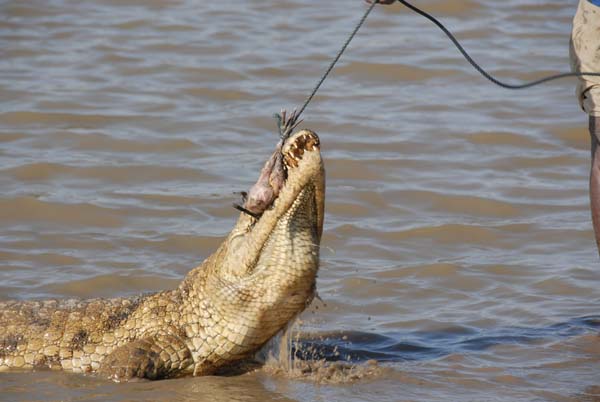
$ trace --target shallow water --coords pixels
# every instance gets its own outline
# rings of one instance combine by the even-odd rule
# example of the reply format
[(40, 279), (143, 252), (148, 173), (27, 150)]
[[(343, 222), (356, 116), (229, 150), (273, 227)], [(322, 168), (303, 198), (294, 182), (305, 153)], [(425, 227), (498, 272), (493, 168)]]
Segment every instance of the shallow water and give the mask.
[[(232, 377), (189, 378), (150, 383), (116, 384), (57, 372), (13, 373), (0, 375), (0, 400), (128, 401), (133, 400), (512, 401), (517, 400), (600, 401), (599, 272), (588, 207), (589, 141), (586, 118), (575, 101), (573, 79), (522, 92), (511, 92), (491, 86), (476, 74), (430, 23), (398, 5), (376, 9), (306, 112), (304, 126), (320, 133), (327, 172), (326, 219), (318, 286), (320, 297), (303, 317), (301, 349), (318, 350), (321, 356), (360, 364), (369, 359), (379, 360), (380, 371), (359, 381), (324, 385), (263, 370)], [(249, 188), (277, 140), (271, 113), (300, 105), (367, 6), (360, 2), (261, 1), (199, 2), (189, 1), (19, 1), (0, 1), (0, 298), (125, 296), (172, 287), (216, 247), (235, 222), (234, 192)], [(475, 58), (501, 78), (527, 79), (568, 69), (568, 37), (576, 0), (414, 1), (437, 15), (462, 39)]]

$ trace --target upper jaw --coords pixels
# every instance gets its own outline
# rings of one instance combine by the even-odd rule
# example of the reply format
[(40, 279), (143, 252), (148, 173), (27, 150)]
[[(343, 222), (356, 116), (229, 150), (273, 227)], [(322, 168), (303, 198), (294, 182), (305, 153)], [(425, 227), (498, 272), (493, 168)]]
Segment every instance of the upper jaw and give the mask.
[(271, 207), (266, 209), (258, 221), (257, 226), (262, 222), (267, 226), (274, 226), (279, 218), (287, 211), (306, 186), (311, 185), (315, 187), (315, 198), (318, 216), (317, 217), (319, 240), (322, 232), (325, 182), (325, 174), (320, 152), (320, 140), (316, 133), (310, 130), (304, 129), (293, 134), (284, 143), (281, 150), (286, 179), (278, 192), (278, 196), (274, 201)]
[(283, 146), (282, 152), (284, 163), (287, 169), (294, 168), (299, 166), (299, 161), (302, 159), (305, 152), (311, 152), (316, 149), (319, 150), (320, 146), (320, 141), (318, 136), (313, 131), (307, 130), (301, 130), (290, 137)]
[(291, 203), (298, 197), (303, 187), (311, 182), (315, 182), (318, 192), (318, 203), (324, 203), (323, 197), (324, 185), (324, 170), (320, 152), (320, 140), (316, 133), (310, 130), (304, 129), (293, 134), (283, 143), (278, 143), (275, 151), (263, 168), (257, 182), (251, 189), (248, 195), (250, 198), (254, 194), (258, 197), (269, 196), (273, 199), (261, 199), (258, 204), (252, 204), (253, 199), (247, 198), (244, 207), (250, 206), (262, 209), (253, 209), (250, 215), (242, 208), (243, 212), (239, 219), (244, 222), (249, 221), (253, 224), (258, 222), (277, 218), (290, 207)]
[(283, 188), (287, 179), (287, 174), (289, 169), (297, 168), (300, 160), (305, 152), (310, 152), (319, 147), (319, 138), (315, 133), (309, 130), (303, 130), (286, 139), (282, 138), (277, 145), (275, 151), (267, 161), (261, 170), (260, 175), (257, 181), (250, 189), (247, 193), (242, 193), (245, 197), (243, 206), (234, 204), (235, 207), (248, 215), (258, 219), (274, 202)]
[(286, 178), (275, 199), (258, 217), (252, 216), (242, 212), (234, 229), (228, 239), (229, 247), (226, 265), (230, 266), (226, 270), (240, 274), (251, 271), (256, 265), (262, 249), (281, 217), (285, 215), (306, 186), (313, 186), (315, 209), (317, 215), (314, 220), (316, 226), (317, 240), (320, 240), (322, 234), (324, 213), (325, 175), (320, 152), (320, 142), (317, 134), (309, 130), (302, 130), (290, 136), (283, 145), (279, 144), (278, 149), (280, 149), (283, 162), (281, 169), (285, 169)]
[(288, 178), (286, 183), (286, 187), (292, 183), (298, 182), (295, 194), (297, 198), (303, 187), (309, 184), (313, 185), (315, 190), (314, 197), (317, 215), (316, 220), (318, 240), (320, 240), (322, 234), (324, 218), (325, 184), (325, 174), (320, 152), (320, 140), (316, 133), (310, 130), (305, 129), (294, 134), (285, 142), (282, 152), (284, 164), (287, 170)]

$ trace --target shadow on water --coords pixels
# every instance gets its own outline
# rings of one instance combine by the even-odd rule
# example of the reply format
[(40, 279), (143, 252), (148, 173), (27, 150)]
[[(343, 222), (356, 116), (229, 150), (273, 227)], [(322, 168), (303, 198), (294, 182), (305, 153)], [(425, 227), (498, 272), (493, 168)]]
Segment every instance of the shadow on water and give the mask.
[(581, 335), (593, 331), (600, 331), (600, 316), (586, 316), (544, 327), (510, 327), (495, 329), (481, 329), (459, 326), (429, 332), (419, 331), (395, 332), (379, 334), (357, 331), (344, 331), (319, 334), (302, 334), (292, 345), (292, 352), (295, 357), (302, 360), (323, 359), (329, 361), (344, 361), (360, 363), (372, 359), (382, 362), (395, 362), (433, 359), (451, 354), (481, 351), (494, 346), (508, 344), (526, 344)]

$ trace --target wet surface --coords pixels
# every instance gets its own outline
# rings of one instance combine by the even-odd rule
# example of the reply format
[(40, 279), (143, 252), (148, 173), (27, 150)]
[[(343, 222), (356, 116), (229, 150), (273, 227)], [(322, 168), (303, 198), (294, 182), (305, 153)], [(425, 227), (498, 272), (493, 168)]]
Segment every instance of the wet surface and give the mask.
[(482, 352), (495, 346), (508, 345), (526, 345), (558, 340), (562, 338), (574, 337), (600, 330), (600, 317), (589, 316), (540, 328), (513, 327), (485, 329), (455, 326), (428, 332), (418, 331), (393, 332), (384, 334), (355, 331), (343, 331), (339, 332), (298, 335), (296, 340), (292, 344), (292, 352), (296, 359), (307, 360), (345, 361), (357, 363), (373, 360), (380, 362), (396, 362), (418, 360), (431, 360), (456, 353)]
[[(326, 384), (264, 369), (237, 376), (177, 379), (155, 383), (118, 384), (56, 372), (10, 373), (0, 375), (0, 401), (66, 400), (71, 401), (191, 400), (464, 401), (600, 401), (598, 306), (600, 302), (599, 270), (588, 205), (589, 140), (586, 115), (578, 109), (572, 79), (518, 93), (491, 86), (467, 65), (443, 35), (427, 21), (398, 5), (376, 8), (303, 116), (303, 126), (319, 133), (327, 171), (327, 205), (318, 289), (324, 303), (316, 301), (302, 318), (300, 347), (333, 361), (362, 365), (377, 359), (379, 370), (360, 379)], [(236, 219), (237, 192), (249, 189), (278, 139), (273, 113), (300, 106), (365, 9), (364, 2), (267, 1), (260, 2), (124, 1), (99, 0), (87, 2), (58, 1), (9, 1), (0, 3), (0, 298), (113, 297), (171, 288), (215, 249)], [(480, 64), (510, 82), (568, 70), (568, 39), (577, 1), (431, 1), (416, 2), (448, 24)]]

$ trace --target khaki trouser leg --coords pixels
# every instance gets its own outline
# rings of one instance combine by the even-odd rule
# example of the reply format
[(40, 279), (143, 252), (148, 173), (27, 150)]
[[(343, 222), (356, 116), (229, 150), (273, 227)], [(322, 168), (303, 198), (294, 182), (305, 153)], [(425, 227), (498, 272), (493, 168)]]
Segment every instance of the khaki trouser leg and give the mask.
[[(576, 72), (600, 72), (600, 7), (592, 4), (586, 0), (580, 0), (578, 8), (573, 20), (573, 26), (570, 47), (570, 57), (572, 70)], [(600, 116), (600, 76), (582, 76), (579, 80), (576, 90), (577, 96), (581, 106), (590, 116)]]

